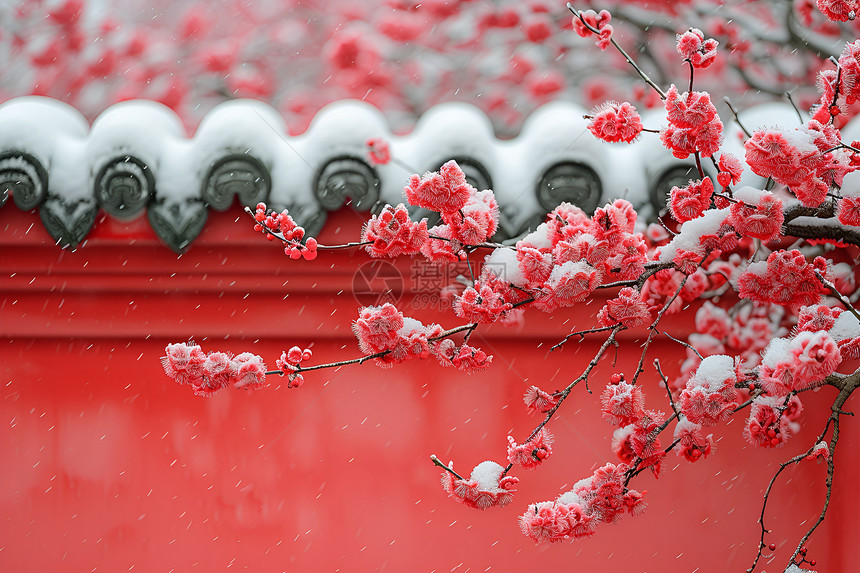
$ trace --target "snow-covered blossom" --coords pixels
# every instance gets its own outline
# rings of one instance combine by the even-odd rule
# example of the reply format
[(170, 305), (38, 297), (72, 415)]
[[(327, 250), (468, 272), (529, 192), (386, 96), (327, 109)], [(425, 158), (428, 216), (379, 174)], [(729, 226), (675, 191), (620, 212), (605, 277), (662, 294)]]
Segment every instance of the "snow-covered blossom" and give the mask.
[[(858, 80), (860, 80), (860, 39), (846, 44), (838, 61), (842, 77), (841, 90), (844, 95), (846, 105), (853, 105), (856, 101), (860, 100), (860, 86), (858, 86)], [(851, 0), (856, 15), (860, 3), (856, 0)], [(825, 94), (829, 96), (829, 101), (833, 100), (832, 94)]]
[(440, 167), (438, 172), (427, 173), (422, 177), (413, 174), (408, 184), (404, 189), (408, 202), (413, 205), (430, 209), (442, 213), (456, 211), (464, 207), (476, 190), (466, 182), (465, 175), (455, 160), (450, 160)]
[(461, 260), (461, 254), (466, 257), (461, 248), (461, 244), (455, 239), (451, 229), (448, 225), (436, 225), (428, 230), (430, 238), (422, 243), (421, 248), (421, 254), (425, 256), (429, 261), (437, 263), (452, 262), (456, 262)]
[(636, 211), (630, 202), (622, 199), (618, 199), (611, 203), (596, 209), (592, 218), (592, 223), (591, 231), (596, 239), (616, 243), (621, 241), (626, 235), (634, 232), (637, 219)]
[(522, 444), (518, 445), (512, 436), (508, 436), (507, 457), (509, 463), (519, 465), (526, 469), (534, 469), (541, 465), (552, 453), (552, 444), (554, 439), (551, 433), (543, 426), (533, 437)]
[(671, 125), (677, 128), (697, 130), (693, 133), (706, 128), (709, 123), (718, 118), (717, 112), (707, 92), (686, 92), (680, 95), (674, 83), (666, 93), (665, 108), (667, 112), (667, 118)]
[(677, 41), (676, 48), (679, 54), (691, 63), (694, 68), (707, 68), (715, 61), (717, 53), (718, 42), (711, 38), (706, 40), (702, 31), (695, 28), (691, 28), (682, 34), (677, 35)]
[(664, 413), (648, 410), (641, 417), (631, 424), (615, 430), (612, 437), (611, 448), (621, 461), (638, 469), (647, 467), (651, 468), (655, 475), (659, 475), (661, 467), (661, 461), (665, 456), (659, 437), (659, 429), (665, 418)]
[(836, 320), (833, 326), (829, 331), (830, 335), (838, 344), (843, 361), (860, 359), (860, 321), (852, 312), (842, 312)]
[(579, 234), (588, 232), (592, 224), (590, 217), (580, 208), (567, 202), (562, 202), (547, 215), (545, 223), (546, 235), (551, 242), (551, 246), (555, 246), (559, 241)]
[(687, 381), (685, 389), (681, 392), (680, 399), (681, 411), (687, 419), (694, 423), (705, 425), (714, 425), (727, 419), (739, 402), (739, 394), (735, 388), (736, 378), (734, 361), (731, 357), (724, 355), (712, 355), (704, 358), (693, 376)]
[(542, 293), (536, 298), (535, 306), (548, 312), (560, 307), (566, 307), (585, 300), (599, 284), (600, 275), (597, 270), (587, 263), (570, 261), (554, 267), (550, 275), (542, 287)]
[(576, 483), (571, 491), (581, 502), (587, 513), (599, 521), (606, 523), (616, 522), (626, 511), (634, 515), (640, 514), (646, 508), (641, 493), (624, 487), (624, 476), (630, 468), (626, 463), (617, 465), (609, 463), (596, 470), (592, 476)]
[(238, 365), (234, 362), (229, 354), (222, 352), (209, 352), (201, 367), (201, 376), (191, 381), (195, 394), (203, 396), (210, 396), (222, 389), (232, 384), (238, 370)]
[(815, 275), (815, 270), (826, 276), (827, 264), (823, 257), (816, 257), (812, 264), (808, 263), (802, 253), (797, 249), (788, 251), (782, 250), (772, 252), (765, 261), (761, 261), (750, 264), (746, 271), (741, 274), (738, 280), (738, 292), (740, 296), (758, 302), (768, 302), (782, 305), (789, 308), (794, 308), (819, 303), (822, 294), (828, 292)]
[(234, 362), (238, 365), (235, 379), (233, 383), (234, 387), (250, 390), (260, 389), (265, 386), (266, 374), (266, 366), (261, 357), (252, 353), (244, 352), (234, 357)]
[(491, 280), (498, 281), (516, 287), (522, 288), (526, 286), (528, 281), (520, 268), (518, 256), (518, 250), (506, 248), (499, 248), (493, 250), (490, 254), (485, 257), (481, 275), (479, 279), (482, 283)]
[(440, 363), (445, 366), (452, 365), (456, 368), (464, 372), (471, 373), (483, 370), (487, 368), (491, 365), (493, 357), (482, 350), (471, 346), (465, 343), (458, 347), (451, 339), (443, 339), (435, 347), (435, 353)]
[(388, 205), (379, 213), (374, 215), (365, 223), (362, 233), (362, 241), (372, 243), (364, 248), (372, 257), (395, 257), (401, 255), (411, 255), (420, 252), (422, 246), (429, 238), (426, 219), (416, 222), (410, 220), (408, 212), (402, 203), (395, 207)]
[(477, 281), (473, 287), (468, 287), (454, 301), (454, 310), (458, 316), (470, 322), (483, 323), (489, 323), (496, 322), (512, 309), (512, 304), (505, 298), (510, 289), (504, 282), (494, 278), (494, 275), (488, 275), (487, 279)]
[(773, 339), (766, 349), (761, 363), (759, 375), (765, 388), (771, 395), (784, 395), (790, 392), (805, 389), (816, 383), (822, 383), (827, 376), (833, 373), (842, 360), (838, 346), (825, 330), (814, 331), (801, 331), (792, 339), (781, 338)]
[(177, 343), (173, 344), (168, 344), (165, 349), (166, 355), (161, 360), (165, 373), (179, 384), (190, 384), (202, 375), (202, 366), (207, 357), (199, 345), (184, 343)]
[(564, 503), (560, 498), (556, 501), (542, 502), (530, 505), (518, 519), (521, 531), (535, 543), (557, 542), (585, 537), (594, 534), (597, 522), (592, 516), (587, 514), (581, 505), (575, 501)]
[(828, 444), (822, 441), (818, 441), (814, 446), (809, 454), (804, 458), (807, 460), (815, 460), (820, 459), (827, 460), (830, 454)]
[(837, 212), (838, 220), (841, 224), (856, 227), (860, 227), (860, 196), (844, 196), (837, 201)]
[(359, 312), (359, 317), (353, 324), (353, 331), (358, 340), (360, 349), (366, 354), (372, 354), (393, 349), (398, 343), (398, 332), (404, 325), (404, 316), (395, 306), (389, 303), (378, 306), (363, 307)]
[[(807, 207), (817, 207), (824, 201), (829, 187), (828, 183), (823, 177), (831, 167), (829, 163), (833, 158), (832, 153), (822, 153), (827, 149), (821, 149), (816, 144), (816, 132), (809, 129), (800, 129), (792, 131), (782, 131), (775, 129), (763, 129), (755, 132), (745, 143), (746, 160), (752, 171), (763, 177), (769, 177), (791, 188), (799, 200)], [(819, 128), (823, 127), (818, 124), (813, 126)], [(823, 146), (827, 141), (821, 141)]]
[(806, 331), (810, 332), (823, 331), (828, 331), (834, 326), (838, 317), (842, 314), (842, 310), (838, 308), (833, 308), (820, 304), (801, 307), (798, 311), (797, 316), (798, 320), (796, 328), (799, 331)]
[[(507, 506), (513, 499), (514, 487), (518, 482), (518, 478), (511, 476), (503, 476), (504, 468), (497, 463), (490, 461), (484, 461), (473, 468), (470, 479), (458, 479), (451, 472), (443, 471), (441, 480), (443, 489), (452, 498), (470, 507), (482, 510), (495, 506)], [(453, 469), (453, 463), (449, 463), (449, 467)]]
[(529, 287), (533, 288), (547, 281), (553, 271), (553, 261), (551, 253), (543, 252), (538, 248), (531, 246), (523, 239), (517, 243), (516, 256), (519, 268)]
[(682, 223), (700, 217), (710, 205), (712, 195), (714, 190), (713, 184), (708, 177), (702, 180), (690, 181), (688, 185), (683, 187), (672, 187), (669, 199), (669, 206), (673, 216), (678, 222)]
[(771, 193), (746, 186), (734, 191), (734, 198), (739, 201), (732, 204), (728, 221), (741, 236), (760, 239), (766, 242), (778, 238), (784, 219), (782, 202)]
[(641, 418), (644, 414), (644, 396), (641, 387), (627, 383), (619, 374), (614, 374), (601, 395), (602, 413), (603, 418), (611, 424), (622, 427), (633, 423)]
[(690, 155), (698, 152), (705, 157), (709, 157), (718, 151), (722, 140), (723, 125), (719, 117), (715, 117), (699, 128), (682, 128), (670, 125), (660, 132), (660, 139), (664, 146), (671, 151), (676, 158), (685, 159)]
[(675, 440), (679, 441), (675, 451), (677, 455), (682, 456), (690, 462), (694, 462), (704, 458), (711, 453), (714, 447), (713, 435), (709, 434), (705, 436), (701, 425), (693, 422), (687, 419), (681, 419), (676, 425), (673, 436)]
[(619, 292), (617, 297), (608, 301), (604, 307), (598, 312), (597, 319), (598, 325), (604, 327), (619, 324), (631, 328), (646, 323), (651, 317), (648, 307), (642, 299), (641, 293), (637, 290), (630, 287), (624, 287)]
[(443, 331), (442, 327), (436, 324), (425, 326), (419, 321), (409, 317), (403, 317), (404, 324), (396, 333), (396, 338), (389, 353), (375, 359), (379, 366), (387, 368), (413, 358), (427, 358), (433, 351), (433, 347), (429, 339), (440, 335)]
[(744, 438), (753, 445), (761, 447), (774, 447), (782, 445), (790, 436), (790, 421), (787, 416), (783, 416), (782, 398), (770, 396), (761, 396), (753, 400), (744, 431)]
[(708, 209), (701, 216), (683, 223), (674, 238), (667, 245), (660, 247), (660, 262), (671, 262), (679, 250), (705, 254), (705, 242), (720, 242), (720, 238), (725, 235), (725, 222), (729, 213), (729, 208), (723, 209)]
[(477, 245), (485, 241), (495, 233), (498, 227), (499, 213), (499, 208), (492, 191), (486, 190), (472, 193), (464, 206), (456, 211), (442, 212), (442, 219), (451, 231), (451, 238), (467, 245)]
[(856, 0), (816, 0), (816, 4), (821, 12), (831, 20), (836, 21), (843, 22), (854, 19), (860, 9), (860, 3)]
[(665, 106), (668, 121), (676, 127), (683, 128), (701, 128), (717, 115), (716, 109), (711, 101), (710, 96), (707, 92), (685, 92), (681, 95), (676, 86), (672, 84), (666, 94)]

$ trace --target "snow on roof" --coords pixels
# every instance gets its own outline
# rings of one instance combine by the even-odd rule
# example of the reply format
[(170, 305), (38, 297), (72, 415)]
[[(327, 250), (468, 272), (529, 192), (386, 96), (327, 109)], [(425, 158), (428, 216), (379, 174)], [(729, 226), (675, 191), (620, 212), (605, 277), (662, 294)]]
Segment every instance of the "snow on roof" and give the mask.
[[(565, 200), (589, 211), (618, 198), (628, 199), (643, 215), (660, 210), (668, 189), (655, 189), (692, 164), (676, 159), (652, 139), (644, 138), (630, 145), (600, 143), (586, 130), (585, 109), (562, 101), (546, 105), (531, 115), (519, 137), (498, 140), (487, 117), (476, 107), (462, 103), (438, 105), (424, 113), (410, 134), (393, 134), (381, 112), (367, 103), (347, 99), (322, 108), (306, 132), (292, 136), (275, 108), (254, 100), (232, 100), (213, 109), (190, 137), (173, 111), (157, 102), (138, 100), (119, 103), (104, 111), (90, 126), (77, 110), (57, 100), (29, 95), (0, 104), (0, 207), (11, 197), (20, 210), (38, 209), (44, 226), (61, 246), (74, 248), (87, 236), (100, 209), (119, 219), (133, 219), (145, 215), (156, 234), (176, 253), (185, 250), (203, 229), (210, 208), (221, 212), (232, 207), (236, 199), (248, 207), (262, 201), (279, 210), (286, 208), (311, 235), (321, 229), (328, 213), (345, 205), (362, 212), (401, 202), (403, 186), (411, 174), (434, 170), (450, 158), (456, 159), (474, 186), (494, 189), (502, 213), (497, 241), (519, 236), (538, 226), (547, 212)], [(388, 141), (394, 161), (384, 165), (370, 164), (365, 143), (372, 137)]]

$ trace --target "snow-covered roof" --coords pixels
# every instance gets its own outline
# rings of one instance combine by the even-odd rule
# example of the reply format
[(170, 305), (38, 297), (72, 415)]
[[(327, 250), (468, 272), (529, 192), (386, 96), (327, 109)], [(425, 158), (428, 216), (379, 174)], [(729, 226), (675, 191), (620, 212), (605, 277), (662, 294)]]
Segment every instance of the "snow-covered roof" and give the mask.
[[(185, 250), (204, 228), (210, 210), (227, 211), (237, 195), (240, 203), (250, 206), (262, 201), (279, 210), (286, 208), (311, 234), (323, 227), (327, 214), (347, 204), (358, 211), (370, 211), (383, 204), (403, 202), (402, 189), (410, 174), (434, 170), (450, 158), (458, 161), (475, 187), (494, 189), (501, 211), (499, 239), (517, 236), (534, 226), (561, 201), (575, 203), (587, 211), (616, 198), (628, 198), (642, 213), (661, 208), (668, 190), (692, 177), (691, 164), (676, 159), (652, 137), (628, 145), (600, 143), (586, 130), (585, 110), (572, 104), (558, 102), (543, 106), (529, 118), (519, 136), (508, 140), (497, 139), (485, 113), (467, 104), (442, 104), (426, 112), (409, 134), (393, 134), (382, 113), (364, 102), (348, 100), (329, 105), (318, 113), (306, 132), (290, 136), (281, 116), (270, 106), (253, 100), (235, 100), (216, 107), (190, 136), (171, 109), (151, 101), (136, 100), (116, 104), (99, 115), (91, 126), (77, 110), (57, 100), (35, 96), (12, 99), (0, 105), (0, 207), (10, 196), (20, 210), (38, 209), (43, 225), (61, 246), (75, 247), (87, 236), (100, 209), (122, 220), (146, 215), (155, 233), (176, 253)], [(381, 166), (369, 163), (366, 142), (373, 137), (388, 141), (394, 161)]]

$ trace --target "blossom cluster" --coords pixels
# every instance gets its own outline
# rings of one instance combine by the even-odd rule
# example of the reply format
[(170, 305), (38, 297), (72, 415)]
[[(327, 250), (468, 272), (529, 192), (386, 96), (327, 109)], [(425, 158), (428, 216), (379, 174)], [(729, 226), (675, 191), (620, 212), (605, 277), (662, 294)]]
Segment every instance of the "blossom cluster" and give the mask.
[(532, 437), (522, 444), (517, 444), (515, 439), (511, 436), (508, 436), (507, 458), (509, 463), (522, 466), (525, 469), (535, 469), (541, 465), (552, 453), (552, 444), (554, 439), (551, 433), (545, 427), (541, 427)]
[(704, 33), (700, 30), (695, 28), (691, 28), (682, 34), (677, 35), (677, 43), (676, 48), (679, 54), (695, 68), (706, 68), (713, 64), (716, 59), (719, 42), (712, 38), (705, 39)]
[(734, 356), (747, 368), (752, 368), (760, 364), (762, 352), (771, 339), (787, 332), (780, 324), (785, 314), (784, 308), (774, 304), (744, 305), (731, 309), (731, 313), (725, 309), (706, 300), (698, 309), (695, 316), (695, 331), (688, 336), (687, 357), (681, 368), (681, 375), (676, 381), (675, 386), (684, 389), (688, 378), (696, 371), (704, 357), (715, 355), (727, 355)]
[[(485, 461), (474, 467), (469, 479), (462, 479), (457, 477), (450, 471), (443, 472), (442, 477), (443, 490), (452, 498), (470, 507), (482, 510), (495, 506), (503, 507), (513, 501), (514, 488), (519, 481), (516, 477), (504, 475), (505, 471), (503, 467), (495, 462)], [(453, 470), (453, 461), (447, 466)]]
[(253, 215), (255, 220), (254, 230), (263, 233), (269, 241), (277, 239), (285, 244), (284, 253), (292, 259), (299, 259), (312, 260), (316, 258), (318, 244), (316, 239), (312, 237), (305, 237), (305, 229), (298, 225), (286, 209), (279, 213), (268, 209), (264, 202), (259, 202)]
[(624, 464), (607, 464), (595, 471), (593, 475), (576, 483), (572, 489), (558, 497), (555, 501), (540, 502), (530, 505), (519, 518), (520, 527), (523, 533), (537, 543), (571, 540), (592, 535), (600, 523), (615, 523), (625, 512), (634, 515), (640, 514), (646, 507), (641, 493), (625, 486), (625, 475), (631, 468)]
[[(611, 449), (622, 462), (635, 469), (650, 468), (655, 475), (659, 474), (662, 461), (666, 454), (659, 439), (659, 434), (666, 425), (666, 417), (662, 412), (645, 409), (645, 398), (641, 387), (627, 382), (622, 375), (616, 373), (612, 375), (601, 396), (603, 419), (616, 427), (612, 437)], [(694, 463), (711, 453), (713, 445), (712, 435), (705, 436), (702, 430), (702, 424), (690, 419), (683, 409), (674, 431), (674, 437), (676, 441), (675, 453)]]
[(401, 255), (412, 255), (420, 252), (423, 245), (428, 241), (429, 237), (426, 220), (418, 222), (411, 221), (408, 212), (403, 204), (399, 204), (396, 208), (387, 204), (380, 213), (374, 215), (365, 223), (362, 235), (362, 240), (369, 243), (365, 249), (372, 257), (395, 257)]
[(439, 213), (443, 223), (428, 230), (433, 239), (422, 246), (421, 252), (431, 261), (455, 261), (462, 258), (462, 245), (478, 245), (494, 235), (498, 227), (499, 209), (492, 190), (478, 191), (467, 182), (465, 175), (456, 162), (452, 160), (442, 165), (438, 172), (427, 173), (422, 177), (413, 175), (404, 190), (409, 203), (416, 206), (426, 208)]
[(478, 191), (468, 183), (462, 170), (455, 160), (447, 161), (437, 172), (428, 172), (422, 177), (413, 174), (404, 190), (407, 199), (411, 205), (428, 209), (439, 213), (443, 223), (428, 229), (426, 218), (418, 222), (410, 220), (408, 211), (403, 204), (393, 207), (388, 205), (378, 214), (373, 216), (365, 225), (362, 232), (362, 241), (368, 243), (364, 249), (373, 257), (391, 257), (421, 253), (431, 262), (458, 261), (467, 257), (463, 246), (473, 246), (481, 244), (492, 236), (498, 228), (499, 209), (492, 190)]
[(689, 378), (684, 389), (680, 394), (680, 408), (686, 419), (694, 423), (710, 426), (726, 420), (740, 401), (740, 396), (735, 387), (737, 380), (734, 361), (731, 357), (724, 355), (713, 355), (704, 358), (693, 376)]
[(204, 353), (200, 346), (192, 343), (172, 343), (165, 348), (166, 355), (161, 359), (164, 370), (168, 377), (180, 384), (189, 384), (197, 396), (210, 396), (222, 389), (230, 386), (249, 390), (262, 388), (265, 384), (266, 366), (261, 357), (247, 352), (234, 356), (228, 353), (215, 351)]
[(693, 154), (709, 157), (715, 154), (719, 149), (722, 139), (723, 125), (708, 92), (693, 91), (680, 93), (674, 83), (666, 93), (665, 104), (669, 125), (660, 134), (661, 141), (677, 158), (684, 159)]
[(838, 345), (826, 331), (802, 331), (792, 338), (774, 338), (765, 350), (759, 372), (760, 382), (770, 395), (779, 396), (808, 388), (812, 385), (823, 383), (824, 379), (835, 371), (842, 359)]
[(830, 123), (823, 124), (812, 118), (803, 126), (792, 131), (787, 131), (775, 128), (757, 130), (744, 144), (746, 161), (752, 171), (763, 177), (769, 177), (791, 189), (797, 198), (807, 207), (818, 207), (823, 203), (831, 186), (841, 186), (845, 174), (852, 170), (851, 155), (840, 148), (841, 138), (839, 130)]
[(828, 275), (827, 262), (823, 257), (818, 257), (810, 264), (799, 250), (779, 250), (771, 253), (766, 260), (753, 263), (738, 278), (738, 290), (740, 297), (759, 302), (767, 302), (781, 305), (793, 309), (819, 303), (822, 295), (827, 292), (826, 287), (816, 278), (816, 272), (825, 277)]
[(442, 327), (437, 324), (425, 325), (415, 319), (406, 316), (389, 302), (382, 305), (363, 307), (359, 312), (359, 318), (353, 322), (352, 328), (362, 352), (373, 357), (377, 364), (383, 367), (389, 367), (413, 358), (426, 358), (432, 355), (444, 366), (452, 366), (464, 372), (473, 372), (485, 369), (491, 365), (493, 356), (465, 342), (458, 345), (444, 333)]
[(637, 140), (643, 129), (641, 117), (634, 106), (627, 102), (620, 103), (612, 101), (608, 101), (597, 107), (593, 111), (588, 124), (589, 131), (597, 138), (612, 143), (620, 142), (629, 143)]
[[(480, 316), (482, 322), (491, 322), (502, 317), (517, 304), (527, 301), (534, 307), (547, 312), (583, 301), (601, 284), (632, 279), (640, 275), (647, 261), (648, 250), (644, 235), (634, 231), (637, 215), (628, 201), (618, 200), (599, 209), (590, 217), (577, 207), (564, 202), (553, 210), (536, 230), (522, 238), (514, 248), (500, 247), (485, 257), (482, 273), (473, 286), (462, 294), (455, 308), (461, 316)], [(637, 290), (625, 290), (603, 316), (605, 321), (623, 322), (632, 325), (643, 322), (648, 312), (637, 302)]]
[(797, 395), (784, 398), (766, 395), (755, 398), (750, 407), (750, 412), (744, 428), (744, 438), (750, 443), (756, 446), (769, 448), (781, 446), (787, 441), (792, 432), (796, 432), (800, 428), (796, 421), (802, 411), (801, 403)]
[(303, 350), (297, 346), (293, 346), (288, 351), (284, 351), (276, 362), (276, 367), (284, 374), (288, 374), (288, 387), (293, 388), (297, 388), (302, 386), (304, 382), (304, 376), (299, 373), (301, 362), (310, 360), (313, 354), (311, 348), (306, 348)]
[(621, 461), (629, 465), (635, 469), (650, 468), (655, 475), (659, 475), (661, 468), (661, 461), (666, 455), (659, 438), (659, 434), (665, 421), (665, 414), (659, 411), (647, 410), (631, 424), (617, 428), (613, 433), (611, 444), (611, 449)]
[(587, 10), (575, 14), (572, 20), (574, 31), (583, 38), (588, 37), (593, 34), (597, 35), (596, 45), (603, 51), (610, 45), (611, 38), (614, 30), (610, 22), (612, 18), (610, 13), (606, 10), (602, 10), (598, 13), (592, 10)]
[(537, 412), (546, 413), (558, 404), (559, 394), (551, 394), (543, 390), (536, 386), (530, 386), (526, 391), (523, 398), (525, 404), (531, 413)]

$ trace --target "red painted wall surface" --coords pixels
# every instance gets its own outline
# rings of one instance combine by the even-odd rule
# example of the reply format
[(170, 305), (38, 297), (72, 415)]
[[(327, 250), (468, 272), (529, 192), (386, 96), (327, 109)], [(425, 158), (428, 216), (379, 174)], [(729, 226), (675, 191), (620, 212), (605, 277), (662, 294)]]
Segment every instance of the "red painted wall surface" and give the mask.
[[(288, 261), (276, 247), (260, 240), (236, 214), (213, 214), (202, 237), (180, 258), (158, 244), (144, 219), (129, 223), (101, 220), (85, 245), (73, 253), (57, 249), (34, 216), (7, 206), (0, 211), (0, 456), (0, 571), (269, 571), (516, 572), (541, 571), (743, 571), (749, 566), (756, 546), (762, 492), (778, 463), (807, 448), (823, 424), (830, 387), (805, 398), (804, 430), (782, 449), (765, 451), (745, 446), (739, 418), (718, 431), (715, 456), (694, 466), (670, 456), (660, 479), (642, 474), (634, 486), (647, 491), (648, 511), (602, 528), (589, 540), (538, 547), (519, 533), (516, 517), (530, 502), (551, 499), (614, 457), (609, 448), (611, 429), (599, 416), (596, 397), (580, 386), (550, 427), (557, 437), (554, 455), (539, 472), (520, 472), (521, 484), (513, 506), (479, 512), (445, 499), (430, 453), (465, 471), (484, 459), (503, 459), (506, 433), (523, 438), (536, 422), (522, 408), (521, 394), (531, 382), (546, 388), (563, 387), (595, 353), (596, 341), (575, 343), (550, 354), (548, 348), (576, 326), (586, 326), (599, 303), (554, 316), (530, 316), (522, 329), (487, 329), (472, 339), (496, 355), (492, 369), (468, 378), (428, 360), (385, 371), (372, 364), (310, 374), (302, 390), (273, 387), (256, 393), (229, 391), (205, 400), (166, 379), (158, 361), (167, 342), (193, 338), (207, 349), (259, 352), (271, 364), (283, 348), (314, 342), (314, 361), (328, 361), (358, 354), (348, 326), (359, 305), (351, 294), (354, 270), (367, 259), (359, 254), (324, 254), (312, 263)], [(858, 564), (858, 419), (844, 417), (831, 512), (809, 547), (823, 572), (849, 572)], [(796, 539), (816, 517), (824, 497), (824, 465), (808, 462), (785, 472), (766, 517), (778, 559), (765, 570), (779, 572)], [(408, 261), (399, 266), (405, 291), (400, 307), (428, 321), (432, 313), (411, 306), (426, 304)], [(593, 376), (592, 391), (615, 369), (632, 370), (638, 355), (632, 333), (611, 365), (607, 359)], [(359, 215), (341, 211), (328, 222), (323, 240), (352, 241), (359, 231)], [(667, 367), (676, 367), (682, 351), (664, 343), (655, 352)], [(647, 389), (648, 407), (666, 409), (665, 396), (653, 383)], [(686, 323), (675, 318), (668, 330), (682, 336)], [(446, 327), (458, 323), (450, 312), (440, 318)]]

